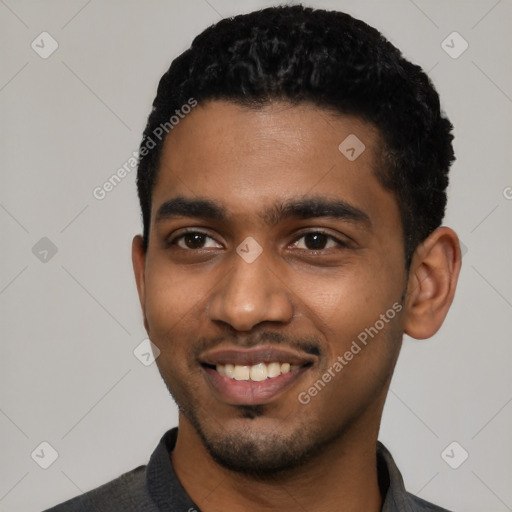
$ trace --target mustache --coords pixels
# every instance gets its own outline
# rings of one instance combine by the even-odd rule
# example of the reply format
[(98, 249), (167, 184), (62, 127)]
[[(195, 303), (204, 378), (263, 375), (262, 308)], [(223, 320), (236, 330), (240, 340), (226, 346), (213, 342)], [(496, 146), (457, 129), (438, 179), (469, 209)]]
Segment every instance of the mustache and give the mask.
[(320, 343), (317, 337), (308, 336), (297, 338), (293, 338), (280, 332), (270, 331), (261, 331), (256, 333), (244, 335), (233, 333), (225, 333), (212, 338), (200, 337), (197, 341), (192, 349), (192, 356), (197, 359), (203, 353), (208, 350), (212, 350), (227, 341), (234, 346), (245, 349), (263, 345), (279, 345), (288, 347), (297, 351), (306, 353), (310, 355), (320, 356), (322, 352)]

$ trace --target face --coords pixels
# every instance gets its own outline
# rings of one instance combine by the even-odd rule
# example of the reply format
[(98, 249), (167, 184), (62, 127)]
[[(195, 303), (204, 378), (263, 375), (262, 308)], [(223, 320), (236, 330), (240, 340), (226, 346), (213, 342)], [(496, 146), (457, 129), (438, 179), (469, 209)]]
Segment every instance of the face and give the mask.
[[(159, 370), (180, 409), (180, 431), (187, 429), (199, 437), (212, 457), (226, 467), (251, 474), (263, 467), (266, 473), (292, 468), (322, 453), (339, 440), (376, 434), (387, 389), (399, 351), (403, 328), (401, 300), (406, 282), (403, 236), (396, 198), (375, 177), (380, 139), (374, 126), (352, 117), (338, 116), (308, 104), (293, 106), (278, 102), (256, 110), (216, 100), (197, 107), (167, 136), (152, 200), (151, 227), (147, 254), (139, 254), (138, 287), (149, 338), (162, 351), (157, 360)], [(356, 159), (350, 148), (344, 154), (337, 146), (353, 133), (366, 147)]]

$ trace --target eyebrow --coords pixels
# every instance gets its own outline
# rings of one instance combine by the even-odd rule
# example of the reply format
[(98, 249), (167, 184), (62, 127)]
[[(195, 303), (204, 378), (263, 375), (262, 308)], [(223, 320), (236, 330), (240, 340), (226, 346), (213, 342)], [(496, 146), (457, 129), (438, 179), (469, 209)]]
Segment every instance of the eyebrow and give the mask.
[[(323, 217), (363, 224), (367, 227), (371, 226), (371, 219), (365, 212), (342, 200), (329, 199), (322, 196), (313, 196), (295, 199), (290, 199), (282, 203), (276, 203), (260, 214), (261, 217), (267, 225), (272, 226), (291, 218), (307, 219)], [(163, 203), (158, 209), (155, 220), (155, 224), (172, 218), (183, 217), (196, 217), (210, 220), (227, 221), (229, 216), (225, 207), (209, 199), (203, 198), (190, 199), (178, 196)]]
[(321, 217), (347, 221), (364, 224), (369, 228), (371, 224), (370, 218), (366, 213), (342, 200), (336, 199), (330, 199), (320, 196), (302, 198), (289, 200), (283, 203), (277, 203), (262, 215), (267, 225), (272, 226), (290, 218), (297, 218), (304, 219)]
[(168, 219), (179, 217), (196, 217), (217, 220), (225, 220), (227, 217), (226, 209), (223, 207), (208, 199), (189, 199), (179, 196), (163, 203), (158, 209), (155, 220), (155, 224)]

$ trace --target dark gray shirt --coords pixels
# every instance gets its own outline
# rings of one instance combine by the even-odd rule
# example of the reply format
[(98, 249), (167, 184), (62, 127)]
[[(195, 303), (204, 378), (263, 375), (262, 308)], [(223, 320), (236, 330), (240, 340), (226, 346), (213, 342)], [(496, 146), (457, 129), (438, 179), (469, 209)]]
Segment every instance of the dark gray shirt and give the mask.
[[(102, 486), (47, 510), (46, 512), (183, 512), (201, 512), (188, 495), (177, 478), (170, 460), (170, 454), (176, 443), (178, 428), (170, 430), (163, 436), (151, 457), (147, 466), (140, 466), (133, 470)], [(377, 446), (377, 459), (379, 482), (385, 496), (382, 512), (449, 512), (444, 509), (427, 502), (406, 492), (402, 477), (391, 455), (385, 447), (379, 442)]]

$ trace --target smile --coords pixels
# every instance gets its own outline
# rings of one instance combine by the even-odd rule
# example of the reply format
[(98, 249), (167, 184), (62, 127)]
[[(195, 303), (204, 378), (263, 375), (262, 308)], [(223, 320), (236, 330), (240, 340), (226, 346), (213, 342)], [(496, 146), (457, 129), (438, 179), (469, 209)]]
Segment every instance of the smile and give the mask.
[(272, 362), (268, 364), (261, 362), (257, 364), (249, 366), (228, 364), (224, 365), (220, 364), (216, 365), (216, 371), (221, 375), (239, 381), (246, 381), (250, 380), (254, 382), (259, 382), (278, 377), (283, 374), (286, 374), (299, 368), (299, 365), (292, 365), (289, 363)]
[(234, 405), (254, 405), (268, 403), (289, 389), (314, 362), (314, 358), (309, 355), (304, 355), (286, 350), (269, 347), (255, 347), (251, 349), (230, 349), (220, 350), (205, 354), (200, 361), (206, 379), (217, 398), (226, 403)]

